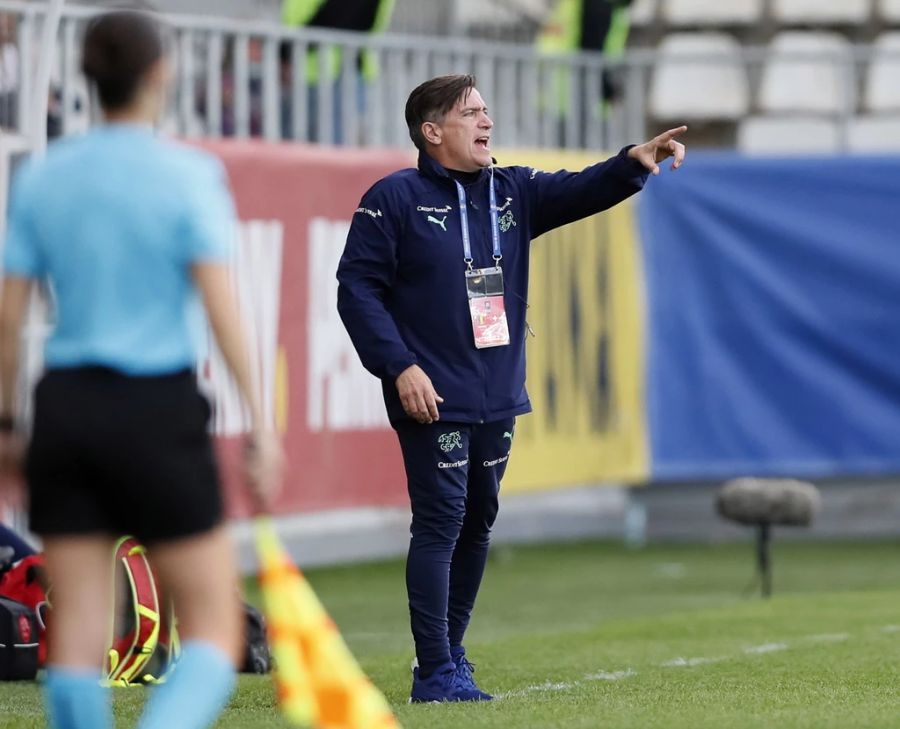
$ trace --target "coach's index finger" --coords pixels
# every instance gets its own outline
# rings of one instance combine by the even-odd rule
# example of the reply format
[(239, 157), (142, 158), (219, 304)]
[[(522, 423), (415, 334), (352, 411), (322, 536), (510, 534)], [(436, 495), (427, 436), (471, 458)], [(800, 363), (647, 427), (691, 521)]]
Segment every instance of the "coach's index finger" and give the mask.
[(682, 134), (686, 132), (688, 128), (686, 124), (666, 131), (660, 136), (663, 142), (667, 142)]

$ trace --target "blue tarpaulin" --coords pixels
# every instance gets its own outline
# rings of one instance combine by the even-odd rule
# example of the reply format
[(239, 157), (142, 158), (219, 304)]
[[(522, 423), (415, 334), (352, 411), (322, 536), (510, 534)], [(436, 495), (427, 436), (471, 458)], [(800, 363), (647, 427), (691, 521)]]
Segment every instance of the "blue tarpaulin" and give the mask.
[(741, 475), (815, 476), (900, 473), (900, 158), (744, 159), (734, 155), (692, 155), (674, 175), (666, 170), (642, 192), (639, 210), (648, 298), (648, 355), (646, 391), (654, 479), (719, 478)]

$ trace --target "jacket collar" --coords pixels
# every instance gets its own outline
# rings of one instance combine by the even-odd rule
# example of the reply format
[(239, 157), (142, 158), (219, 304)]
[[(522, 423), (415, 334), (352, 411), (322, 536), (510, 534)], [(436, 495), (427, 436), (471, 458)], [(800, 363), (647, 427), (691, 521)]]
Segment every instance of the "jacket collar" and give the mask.
[[(445, 168), (424, 151), (420, 151), (418, 159), (418, 169), (421, 174), (432, 179), (442, 180), (449, 184), (453, 184), (454, 180)], [(475, 184), (482, 184), (487, 180), (490, 173), (490, 168), (482, 168)]]

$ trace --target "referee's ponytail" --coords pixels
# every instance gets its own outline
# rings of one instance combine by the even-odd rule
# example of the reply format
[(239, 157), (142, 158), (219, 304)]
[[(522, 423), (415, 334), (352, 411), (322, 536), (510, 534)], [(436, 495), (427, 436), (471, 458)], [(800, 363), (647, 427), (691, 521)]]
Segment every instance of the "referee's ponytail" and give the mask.
[(84, 36), (82, 60), (82, 71), (88, 79), (96, 84), (101, 104), (106, 111), (115, 111), (128, 106), (134, 99), (146, 73), (162, 58), (164, 51), (162, 30), (158, 22), (147, 13), (134, 10), (119, 10), (97, 16), (89, 24)]

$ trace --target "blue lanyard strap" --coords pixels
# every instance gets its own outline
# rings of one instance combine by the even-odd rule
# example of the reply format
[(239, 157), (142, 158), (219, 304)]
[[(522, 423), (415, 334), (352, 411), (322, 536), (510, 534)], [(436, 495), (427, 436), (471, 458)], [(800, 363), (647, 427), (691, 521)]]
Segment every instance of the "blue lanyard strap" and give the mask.
[(494, 171), (492, 166), (490, 173), (489, 200), (491, 224), (493, 256), (495, 263), (499, 263), (502, 258), (500, 245), (499, 228), (494, 180)]
[(468, 225), (468, 219), (465, 190), (458, 180), (455, 183), (457, 188), (459, 205), (464, 254), (464, 260), (471, 271), (473, 261), (471, 247)]
[[(457, 189), (459, 205), (464, 254), (464, 260), (471, 271), (473, 261), (468, 222), (468, 215), (465, 190), (459, 181), (455, 181)], [(490, 169), (489, 202), (492, 236), (493, 258), (497, 265), (502, 258), (499, 234), (499, 222), (497, 212), (493, 168)]]

